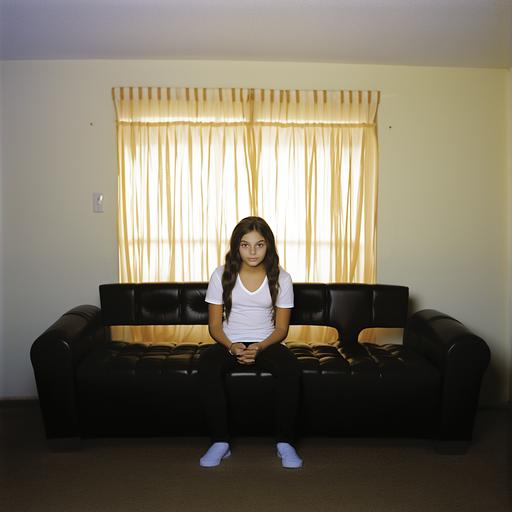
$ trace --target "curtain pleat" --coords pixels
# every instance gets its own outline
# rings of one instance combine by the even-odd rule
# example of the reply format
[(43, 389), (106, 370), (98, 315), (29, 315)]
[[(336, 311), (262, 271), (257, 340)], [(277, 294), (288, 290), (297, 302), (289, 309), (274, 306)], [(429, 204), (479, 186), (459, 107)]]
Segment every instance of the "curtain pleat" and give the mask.
[[(223, 263), (232, 229), (242, 217), (257, 214), (265, 218), (275, 233), (282, 265), (296, 282), (374, 282), (376, 275), (376, 223), (378, 170), (377, 115), (380, 93), (373, 91), (309, 91), (289, 90), (121, 87), (112, 90), (117, 122), (118, 160), (118, 229), (120, 282), (207, 281), (214, 268)], [(158, 342), (205, 341), (209, 339), (205, 328), (153, 326), (121, 329), (115, 334), (129, 340)], [(288, 338), (305, 340), (313, 328), (294, 328)], [(315, 340), (334, 341), (333, 334), (325, 330)]]

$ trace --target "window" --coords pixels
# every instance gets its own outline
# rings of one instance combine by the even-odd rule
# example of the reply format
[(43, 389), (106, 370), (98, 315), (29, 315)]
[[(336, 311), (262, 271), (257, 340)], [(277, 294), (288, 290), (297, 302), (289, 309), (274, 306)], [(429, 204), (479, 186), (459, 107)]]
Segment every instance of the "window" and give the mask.
[(346, 91), (288, 91), (237, 89), (120, 88), (112, 90), (117, 116), (119, 173), (119, 257), (121, 282), (172, 281), (206, 281), (215, 267), (222, 263), (232, 229), (239, 220), (249, 214), (265, 217), (275, 233), (282, 266), (290, 272), (295, 282), (374, 282), (375, 276), (377, 177), (377, 141), (376, 118), (380, 94), (376, 92)]

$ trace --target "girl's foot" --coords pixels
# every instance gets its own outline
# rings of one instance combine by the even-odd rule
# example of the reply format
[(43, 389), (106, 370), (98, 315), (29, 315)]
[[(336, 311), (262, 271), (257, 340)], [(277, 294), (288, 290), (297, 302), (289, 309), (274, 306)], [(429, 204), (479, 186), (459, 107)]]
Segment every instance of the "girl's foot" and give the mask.
[(230, 450), (229, 443), (225, 442), (214, 442), (210, 447), (205, 454), (201, 457), (200, 462), (200, 466), (205, 467), (214, 467), (219, 465), (222, 459), (226, 458), (230, 456)]
[(282, 466), (285, 468), (293, 468), (293, 469), (302, 467), (303, 461), (298, 455), (294, 447), (288, 443), (280, 442), (277, 445), (277, 454), (280, 459), (281, 457)]

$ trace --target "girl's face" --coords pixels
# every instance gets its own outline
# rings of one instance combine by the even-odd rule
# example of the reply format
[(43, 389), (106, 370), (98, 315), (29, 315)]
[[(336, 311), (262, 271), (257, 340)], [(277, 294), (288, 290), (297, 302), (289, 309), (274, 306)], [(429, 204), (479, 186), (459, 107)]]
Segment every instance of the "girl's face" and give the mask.
[(258, 232), (254, 230), (242, 236), (239, 247), (239, 251), (242, 263), (250, 267), (256, 267), (262, 263), (265, 257), (267, 250), (267, 243), (263, 236)]

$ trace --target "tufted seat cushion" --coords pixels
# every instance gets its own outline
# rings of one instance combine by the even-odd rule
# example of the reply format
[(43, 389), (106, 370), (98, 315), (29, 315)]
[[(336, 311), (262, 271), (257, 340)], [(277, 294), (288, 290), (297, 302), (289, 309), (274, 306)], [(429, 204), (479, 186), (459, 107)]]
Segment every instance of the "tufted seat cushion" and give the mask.
[[(369, 435), (378, 430), (379, 434), (417, 431), (420, 436), (432, 428), (431, 422), (439, 405), (435, 397), (440, 397), (441, 379), (439, 371), (425, 359), (401, 345), (359, 344), (343, 351), (332, 345), (311, 345), (291, 341), (288, 345), (297, 357), (302, 370), (302, 392), (301, 423), (304, 434)], [(105, 427), (112, 430), (111, 435), (167, 435), (174, 433), (189, 435), (206, 433), (197, 381), (198, 357), (208, 343), (161, 345), (112, 341), (98, 344), (78, 366), (76, 374), (77, 391), (82, 407), (84, 433), (88, 435), (105, 434)], [(269, 434), (273, 431), (272, 419), (273, 383), (271, 375), (254, 367), (239, 365), (225, 378), (229, 401), (233, 404), (231, 421), (234, 433)]]

